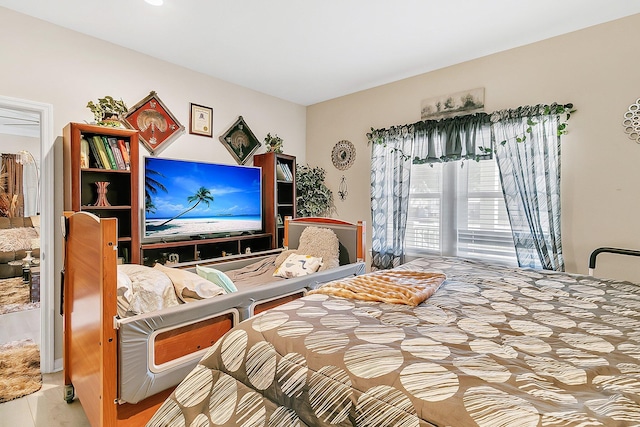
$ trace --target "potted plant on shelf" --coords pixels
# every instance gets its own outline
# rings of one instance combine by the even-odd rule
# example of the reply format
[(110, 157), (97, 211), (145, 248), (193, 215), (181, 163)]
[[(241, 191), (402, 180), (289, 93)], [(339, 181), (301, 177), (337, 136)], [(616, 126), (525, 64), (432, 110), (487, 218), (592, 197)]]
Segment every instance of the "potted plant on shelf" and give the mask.
[(87, 106), (94, 115), (96, 124), (103, 126), (118, 127), (122, 127), (121, 119), (126, 112), (127, 114), (128, 108), (122, 99), (116, 100), (110, 96), (106, 96), (102, 98), (98, 98), (98, 102), (97, 104), (92, 101), (88, 102)]
[(329, 216), (335, 208), (333, 204), (333, 196), (332, 192), (324, 183), (326, 172), (322, 167), (311, 167), (307, 165), (303, 165), (298, 167), (296, 171), (296, 188), (297, 196), (296, 200), (297, 208), (296, 212), (298, 217)]
[(268, 152), (274, 152), (279, 154), (283, 152), (282, 150), (283, 144), (283, 140), (276, 134), (272, 137), (269, 132), (264, 140), (265, 145)]

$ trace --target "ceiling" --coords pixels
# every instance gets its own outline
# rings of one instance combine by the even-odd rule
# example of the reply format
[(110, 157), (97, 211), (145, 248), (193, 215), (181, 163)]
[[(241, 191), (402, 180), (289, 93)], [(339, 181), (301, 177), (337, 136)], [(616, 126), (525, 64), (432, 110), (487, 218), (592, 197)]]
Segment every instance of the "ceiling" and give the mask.
[(165, 0), (162, 7), (151, 6), (142, 0), (0, 0), (0, 5), (220, 79), (305, 106), (548, 38), (640, 12), (640, 2), (631, 0), (329, 0)]

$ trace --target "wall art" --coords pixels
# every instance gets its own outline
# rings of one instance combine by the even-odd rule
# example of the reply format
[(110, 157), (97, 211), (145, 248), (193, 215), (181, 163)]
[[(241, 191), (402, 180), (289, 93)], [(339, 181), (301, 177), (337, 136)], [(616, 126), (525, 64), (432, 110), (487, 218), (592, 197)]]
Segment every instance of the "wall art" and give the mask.
[(165, 148), (173, 141), (184, 132), (185, 128), (178, 121), (164, 104), (158, 97), (154, 90), (150, 94), (130, 109), (124, 118), (125, 125), (131, 129), (135, 129), (139, 131), (139, 138), (145, 147), (152, 155), (156, 155)]
[(237, 162), (239, 164), (244, 164), (248, 159), (261, 145), (261, 144), (247, 125), (242, 116), (239, 116), (238, 120), (222, 135), (219, 138), (222, 143), (228, 150)]
[(421, 120), (433, 120), (461, 115), (476, 113), (484, 110), (484, 87), (436, 97), (423, 100), (421, 103)]
[(212, 137), (213, 135), (213, 108), (191, 103), (190, 106), (190, 120), (189, 133), (203, 136)]

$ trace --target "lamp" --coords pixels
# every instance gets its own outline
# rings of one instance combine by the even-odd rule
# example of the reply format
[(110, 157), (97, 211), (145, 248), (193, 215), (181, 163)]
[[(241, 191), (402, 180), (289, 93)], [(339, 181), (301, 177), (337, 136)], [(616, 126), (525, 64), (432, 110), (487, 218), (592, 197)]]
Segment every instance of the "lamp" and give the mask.
[(32, 207), (31, 202), (28, 207), (26, 202), (32, 199), (25, 197), (25, 208), (35, 208), (30, 210), (25, 209), (25, 216), (31, 216), (32, 212), (33, 209), (35, 215), (40, 213), (40, 173), (37, 161), (29, 151), (25, 150), (21, 150), (18, 154), (17, 163), (22, 164), (24, 168), (23, 174), (24, 178), (25, 186), (34, 181), (27, 180), (27, 174), (29, 170), (32, 170), (35, 174), (36, 197)]

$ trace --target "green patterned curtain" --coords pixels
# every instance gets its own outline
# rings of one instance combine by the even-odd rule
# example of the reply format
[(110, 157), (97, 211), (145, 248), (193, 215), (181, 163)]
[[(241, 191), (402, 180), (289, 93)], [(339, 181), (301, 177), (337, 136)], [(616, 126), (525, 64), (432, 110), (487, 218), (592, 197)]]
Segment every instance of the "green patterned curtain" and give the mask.
[(482, 159), (491, 157), (490, 143), (489, 116), (483, 113), (438, 120), (427, 120), (408, 125), (372, 131), (368, 136), (369, 141), (373, 143), (371, 173), (372, 243), (372, 266), (377, 269), (385, 269), (394, 267), (404, 262), (404, 244), (409, 196), (411, 163), (428, 163), (452, 161), (464, 159)]
[(561, 237), (560, 180), (560, 165), (561, 131), (563, 127), (555, 104), (550, 106), (546, 105), (529, 106), (495, 112), (491, 117), (491, 131), (507, 209), (511, 225), (518, 262), (521, 267), (541, 268), (551, 270), (564, 271)]
[(368, 135), (370, 140), (376, 140), (372, 147), (371, 178), (372, 238), (372, 268), (377, 269), (388, 269), (404, 263), (404, 241), (408, 206), (410, 179), (410, 156), (414, 133), (408, 125), (381, 130), (375, 131)]
[(552, 104), (520, 107), (512, 110), (503, 110), (490, 114), (480, 113), (439, 120), (428, 120), (387, 129), (374, 130), (366, 136), (373, 145), (372, 156), (371, 187), (373, 268), (391, 268), (402, 263), (404, 255), (404, 241), (408, 204), (411, 164), (443, 162), (469, 159), (480, 160), (496, 155), (506, 204), (520, 266), (564, 271), (562, 251), (560, 221), (560, 135), (565, 133), (566, 123), (561, 122), (560, 115), (565, 113), (568, 120), (573, 104)]
[(438, 120), (428, 120), (416, 123), (410, 126), (414, 133), (413, 160), (414, 164), (443, 162), (470, 159), (478, 160), (491, 158), (490, 150), (486, 150), (491, 147), (490, 130), (490, 115), (483, 113), (478, 113)]

